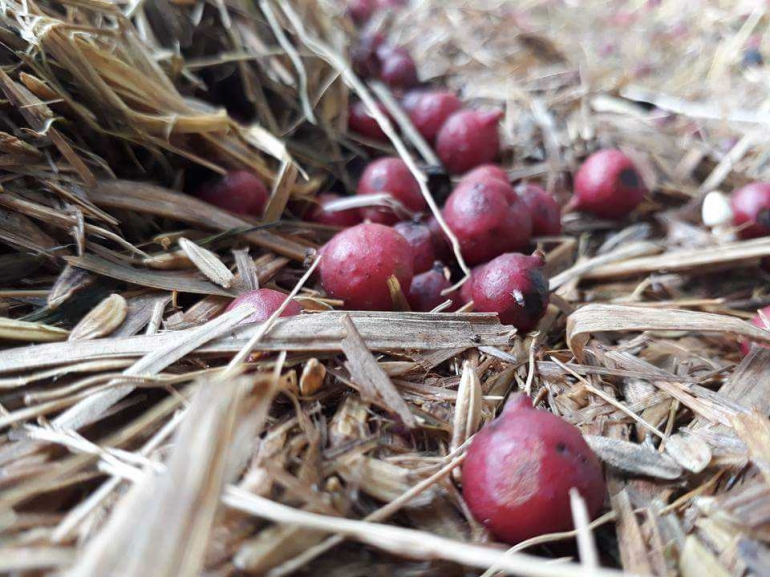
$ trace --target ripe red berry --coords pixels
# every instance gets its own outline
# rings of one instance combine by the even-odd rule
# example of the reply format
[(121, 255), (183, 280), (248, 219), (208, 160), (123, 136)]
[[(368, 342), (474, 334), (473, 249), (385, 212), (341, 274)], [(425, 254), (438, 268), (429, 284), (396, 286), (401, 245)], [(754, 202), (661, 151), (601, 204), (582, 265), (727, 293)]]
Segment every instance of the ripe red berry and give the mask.
[(480, 165), (492, 162), (498, 157), (500, 150), (500, 141), (498, 131), (498, 123), (502, 116), (502, 111), (484, 111), (462, 110), (455, 113), (449, 117), (439, 131), (436, 138), (436, 152), (447, 170), (453, 174), (462, 174)]
[(744, 239), (755, 238), (770, 235), (770, 183), (757, 182), (745, 186), (735, 191), (731, 198), (731, 205), (734, 215), (734, 223), (736, 227), (740, 227), (739, 235)]
[(521, 332), (527, 332), (535, 327), (546, 311), (549, 301), (549, 293), (548, 282), (541, 270), (545, 263), (541, 256), (526, 256), (521, 254), (509, 253), (500, 256), (483, 266), (474, 274), (472, 292), (475, 310), (479, 312), (496, 312), (502, 323), (513, 325)]
[(585, 160), (575, 176), (574, 185), (574, 196), (571, 204), (574, 208), (588, 212), (603, 218), (620, 219), (631, 213), (641, 202), (647, 190), (633, 162), (622, 152), (612, 149), (605, 149), (594, 153)]
[(461, 286), (459, 293), (460, 298), (460, 302), (464, 305), (472, 301), (473, 299), (473, 273), (470, 278)]
[(538, 185), (527, 183), (516, 188), (516, 192), (529, 208), (532, 216), (532, 232), (533, 236), (558, 236), (561, 232), (561, 211), (560, 207), (554, 198)]
[(347, 13), (356, 24), (364, 24), (370, 19), (379, 8), (377, 0), (348, 0), (347, 9)]
[(397, 89), (408, 89), (416, 86), (419, 82), (418, 74), (415, 63), (408, 51), (401, 47), (395, 47), (387, 45), (382, 45), (377, 49), (377, 53), (380, 63), (380, 72), (379, 76), (381, 80), (392, 88)]
[(452, 300), (452, 305), (443, 310), (446, 312), (455, 311), (459, 303), (459, 296), (454, 292), (442, 297), (442, 291), (448, 289), (451, 285), (450, 281), (446, 278), (443, 265), (437, 263), (431, 269), (415, 276), (412, 282), (411, 288), (407, 296), (408, 303), (413, 311), (422, 312), (429, 312), (448, 300)]
[(431, 269), (436, 258), (431, 231), (426, 224), (410, 222), (400, 222), (395, 225), (394, 229), (405, 238), (410, 245), (413, 253), (414, 273), (419, 274)]
[(437, 261), (448, 262), (452, 255), (452, 248), (443, 230), (435, 217), (431, 215), (426, 224), (431, 232), (433, 246)]
[(233, 213), (255, 217), (261, 217), (269, 198), (269, 192), (259, 177), (248, 171), (234, 171), (228, 173), (220, 180), (204, 184), (196, 191), (195, 195), (202, 200), (222, 209)]
[(510, 186), (496, 180), (461, 182), (448, 198), (444, 208), (443, 215), (449, 227), (458, 239), (463, 256), (468, 264), (478, 264), (489, 260), (503, 253), (520, 250), (526, 247), (531, 237), (531, 216), (527, 207)]
[[(350, 131), (372, 140), (384, 142), (388, 142), (388, 137), (383, 131), (376, 119), (369, 114), (367, 109), (363, 102), (358, 101), (350, 105), (348, 117), (348, 127)], [(388, 113), (384, 106), (378, 103), (378, 107), (386, 116)]]
[(450, 92), (442, 91), (430, 91), (421, 93), (413, 99), (407, 100), (405, 105), (409, 105), (408, 113), (411, 120), (418, 132), (429, 142), (433, 142), (442, 126), (450, 116), (462, 108), (462, 103), (456, 95)]
[(510, 181), (507, 174), (500, 166), (492, 164), (486, 164), (478, 167), (465, 174), (460, 181), (460, 183), (493, 180), (497, 180), (505, 184), (510, 185)]
[[(265, 321), (283, 304), (288, 295), (272, 289), (263, 288), (246, 292), (240, 295), (230, 303), (226, 310), (229, 311), (234, 309), (243, 304), (250, 304), (256, 309), (254, 313), (239, 324), (261, 323)], [(279, 317), (286, 317), (299, 315), (303, 310), (296, 302), (292, 301), (287, 306)]]
[(380, 71), (380, 61), (377, 55), (377, 49), (385, 43), (385, 37), (381, 33), (375, 32), (370, 32), (362, 35), (359, 41), (351, 50), (350, 55), (354, 70), (357, 74), (364, 78), (375, 78), (379, 77)]
[(462, 468), (463, 496), (474, 517), (485, 526), (500, 540), (514, 544), (542, 534), (567, 531), (573, 528), (569, 491), (575, 487), (586, 502), (590, 516), (595, 518), (602, 509), (606, 491), (600, 462), (585, 441), (578, 429), (554, 414), (533, 408), (530, 399), (521, 393), (510, 398), (499, 417), (476, 434), (471, 442)]
[(316, 199), (316, 203), (308, 213), (306, 218), (308, 221), (330, 226), (335, 226), (345, 228), (361, 223), (362, 219), (359, 209), (351, 209), (335, 211), (328, 211), (325, 206), (342, 198), (340, 195), (332, 193), (320, 194)]
[[(759, 313), (751, 319), (751, 324), (761, 329), (770, 330), (770, 306), (760, 309)], [(742, 340), (739, 344), (740, 350), (743, 356), (747, 356), (751, 349), (753, 343), (748, 341)], [(770, 346), (762, 344), (764, 345), (758, 345), (764, 348), (770, 348)]]
[[(423, 211), (427, 206), (421, 193), (419, 184), (402, 159), (395, 157), (384, 157), (369, 164), (362, 175), (357, 188), (357, 194), (362, 195), (381, 193), (388, 193), (395, 199), (402, 203), (406, 208), (415, 212)], [(391, 209), (384, 207), (373, 207), (361, 210), (364, 218), (383, 224), (394, 224), (400, 219)]]
[(325, 245), (321, 252), (322, 258), (319, 268), (320, 280), (325, 291), (330, 297), (343, 300), (347, 309), (370, 310), (392, 310), (392, 301), (387, 283), (388, 278), (395, 276), (398, 280), (405, 295), (409, 293), (413, 276), (413, 255), (408, 242), (392, 228), (378, 224), (364, 223), (340, 232)]

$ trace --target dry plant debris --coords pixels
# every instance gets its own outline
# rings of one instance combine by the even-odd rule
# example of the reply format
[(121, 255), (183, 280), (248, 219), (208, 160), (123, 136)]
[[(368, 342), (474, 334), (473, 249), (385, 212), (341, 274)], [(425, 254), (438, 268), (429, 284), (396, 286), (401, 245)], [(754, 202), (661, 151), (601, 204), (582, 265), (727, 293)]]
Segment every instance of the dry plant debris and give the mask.
[[(759, 346), (741, 358), (739, 339), (770, 343), (769, 333), (745, 321), (770, 302), (762, 260), (770, 256), (769, 240), (736, 241), (711, 232), (700, 223), (700, 203), (707, 194), (770, 178), (768, 68), (742, 65), (745, 48), (752, 43), (768, 48), (769, 7), (753, 0), (600, 2), (416, 0), (399, 12), (374, 19), (415, 56), (421, 79), (454, 89), (464, 101), (503, 109), (503, 165), (511, 179), (537, 179), (565, 205), (579, 160), (600, 147), (618, 147), (635, 162), (650, 193), (623, 226), (569, 213), (561, 236), (541, 239), (550, 278), (551, 307), (534, 332), (520, 335), (488, 313), (336, 312), (340, 303), (320, 293), (310, 268), (333, 229), (298, 219), (308, 200), (333, 186), (352, 192), (359, 161), (376, 150), (402, 156), (434, 212), (436, 157), (385, 85), (356, 78), (347, 54), (356, 31), (337, 2), (314, 0), (200, 2), (67, 0), (7, 1), (0, 16), (0, 154), (0, 434), (0, 573), (19, 575), (466, 575), (767, 575), (770, 555), (770, 350)], [(537, 537), (505, 551), (470, 515), (458, 489), (468, 441), (518, 390), (579, 428), (604, 463), (608, 494), (602, 516), (590, 523), (581, 496), (571, 495), (575, 531)], [(250, 170), (268, 183), (272, 193), (262, 220), (226, 213), (187, 194), (205, 179), (234, 169)], [(292, 290), (305, 313), (255, 326), (238, 326), (254, 309), (223, 311), (234, 296), (260, 286)], [(370, 110), (391, 142), (373, 143), (346, 133), (348, 100), (354, 93)], [(397, 282), (390, 287), (400, 308), (408, 308)], [(374, 105), (380, 100), (398, 126)]]

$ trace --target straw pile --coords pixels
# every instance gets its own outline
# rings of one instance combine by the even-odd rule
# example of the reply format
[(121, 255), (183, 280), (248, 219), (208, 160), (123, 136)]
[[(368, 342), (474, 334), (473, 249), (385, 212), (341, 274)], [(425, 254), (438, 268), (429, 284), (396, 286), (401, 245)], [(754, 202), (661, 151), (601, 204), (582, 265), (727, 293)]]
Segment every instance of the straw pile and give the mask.
[[(10, 0), (3, 10), (0, 129), (2, 278), (0, 332), (0, 572), (27, 575), (67, 572), (73, 575), (266, 575), (481, 574), (561, 575), (644, 574), (721, 575), (766, 574), (770, 558), (770, 351), (758, 347), (741, 359), (737, 338), (770, 343), (770, 335), (744, 321), (769, 302), (759, 261), (770, 254), (770, 239), (731, 243), (709, 233), (698, 221), (704, 193), (770, 177), (766, 69), (740, 66), (742, 51), (752, 37), (767, 42), (767, 9), (754, 1), (597, 3), (421, 1), (381, 23), (417, 57), (422, 79), (454, 87), (470, 102), (504, 107), (505, 166), (513, 178), (539, 179), (564, 201), (578, 160), (600, 145), (617, 146), (634, 158), (653, 194), (624, 226), (568, 214), (565, 236), (545, 241), (553, 304), (535, 333), (520, 336), (489, 314), (341, 313), (315, 288), (311, 262), (331, 231), (296, 220), (303, 201), (333, 184), (352, 190), (357, 162), (368, 150), (344, 131), (349, 91), (398, 107), (382, 85), (365, 86), (352, 74), (345, 56), (354, 30), (337, 5), (308, 0), (240, 2), (49, 0), (42, 4)], [(580, 428), (605, 464), (609, 493), (605, 515), (569, 534), (542, 536), (506, 552), (471, 518), (460, 497), (457, 474), (469, 436), (492, 418), (510, 392), (519, 389)], [(234, 168), (251, 169), (273, 185), (271, 199), (262, 223), (222, 212), (185, 194), (205, 177)], [(273, 284), (292, 291), (308, 313), (236, 330), (250, 310), (222, 312), (232, 297), (247, 288)], [(422, 171), (433, 159), (405, 125), (402, 140), (380, 114), (396, 150)]]

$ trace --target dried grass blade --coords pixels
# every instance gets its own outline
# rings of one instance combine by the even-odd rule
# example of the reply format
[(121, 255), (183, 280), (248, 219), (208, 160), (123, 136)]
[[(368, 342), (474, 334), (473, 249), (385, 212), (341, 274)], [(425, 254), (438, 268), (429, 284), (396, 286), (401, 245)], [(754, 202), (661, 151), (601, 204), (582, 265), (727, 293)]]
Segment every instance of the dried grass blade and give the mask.
[(682, 468), (670, 457), (643, 446), (613, 438), (588, 435), (586, 441), (601, 460), (616, 468), (628, 472), (663, 479), (678, 479), (683, 473)]
[(676, 309), (655, 309), (616, 305), (592, 304), (579, 309), (567, 319), (567, 344), (578, 359), (583, 360), (583, 350), (592, 333), (601, 332), (622, 332), (655, 330), (666, 331), (682, 331), (727, 333), (744, 337), (749, 340), (770, 344), (770, 332), (763, 330), (737, 318), (729, 316)]
[(770, 424), (765, 416), (755, 411), (749, 413), (735, 416), (732, 420), (733, 427), (738, 436), (745, 442), (749, 450), (753, 462), (762, 473), (767, 484), (770, 485)]
[(341, 343), (341, 348), (347, 358), (346, 367), (351, 374), (351, 378), (358, 388), (363, 398), (395, 413), (400, 417), (406, 427), (412, 429), (417, 426), (416, 419), (394, 385), (366, 347), (365, 343), (349, 315), (344, 315), (341, 320), (347, 334)]
[[(149, 469), (112, 513), (107, 524), (85, 550), (77, 565), (70, 574), (74, 576), (119, 574), (140, 576), (150, 574), (160, 577), (190, 577), (200, 574), (203, 568), (206, 546), (218, 507), (221, 493), (229, 475), (231, 452), (245, 394), (251, 378), (211, 380), (201, 383), (178, 433), (165, 471), (161, 475)], [(140, 524), (144, 530), (136, 531)]]
[(65, 340), (70, 333), (64, 329), (40, 323), (28, 322), (2, 317), (0, 317), (0, 339), (5, 340), (33, 342), (48, 342)]

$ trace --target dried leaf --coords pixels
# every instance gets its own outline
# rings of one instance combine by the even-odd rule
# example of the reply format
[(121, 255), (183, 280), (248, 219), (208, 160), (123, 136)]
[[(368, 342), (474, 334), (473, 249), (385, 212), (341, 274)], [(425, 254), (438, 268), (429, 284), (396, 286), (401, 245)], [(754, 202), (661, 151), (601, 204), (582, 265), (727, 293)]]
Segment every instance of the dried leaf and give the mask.
[(481, 413), (482, 393), (481, 384), (475, 369), (470, 361), (464, 361), (462, 375), (460, 380), (455, 407), (452, 440), (450, 446), (450, 451), (454, 451), (478, 431), (481, 421)]
[(677, 479), (683, 474), (683, 470), (673, 459), (650, 448), (617, 439), (589, 435), (585, 437), (589, 445), (601, 460), (614, 467), (630, 473), (643, 475), (655, 478), (668, 479)]
[(665, 442), (665, 450), (679, 465), (688, 470), (695, 473), (700, 473), (708, 466), (711, 460), (712, 456), (711, 450), (706, 442), (697, 437), (677, 433), (667, 438)]
[(721, 565), (716, 557), (701, 542), (695, 535), (690, 535), (686, 538), (684, 546), (679, 559), (679, 567), (682, 577), (701, 577), (705, 576), (714, 577), (729, 577), (730, 573)]

